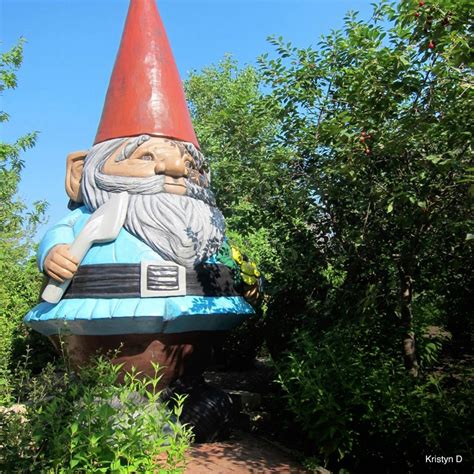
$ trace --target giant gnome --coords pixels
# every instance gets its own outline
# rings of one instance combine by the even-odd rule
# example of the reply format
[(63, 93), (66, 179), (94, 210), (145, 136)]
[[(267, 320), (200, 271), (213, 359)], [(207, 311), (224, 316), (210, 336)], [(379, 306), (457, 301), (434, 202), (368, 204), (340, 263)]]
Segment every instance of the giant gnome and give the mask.
[(71, 153), (67, 158), (66, 186), (71, 212), (45, 233), (38, 250), (38, 266), (50, 279), (43, 295), (44, 300), (25, 316), (25, 323), (50, 338), (57, 347), (60, 341), (73, 366), (81, 366), (98, 352), (120, 351), (114, 361), (123, 364), (122, 372), (135, 368), (145, 374), (153, 371), (152, 361), (164, 368), (162, 386), (200, 375), (210, 355), (213, 337), (233, 328), (254, 312), (250, 303), (258, 294), (259, 274), (227, 241), (224, 231), (224, 221), (209, 187), (209, 171), (194, 132), (177, 68), (154, 0), (131, 0), (122, 38), (106, 97), (102, 116), (94, 144), (89, 151)]

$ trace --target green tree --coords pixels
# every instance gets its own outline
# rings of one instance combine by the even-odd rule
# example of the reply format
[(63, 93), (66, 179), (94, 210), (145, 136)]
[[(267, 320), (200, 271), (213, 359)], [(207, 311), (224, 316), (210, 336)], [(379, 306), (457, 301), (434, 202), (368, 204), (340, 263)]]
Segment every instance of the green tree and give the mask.
[(302, 162), (297, 153), (286, 141), (280, 140), (281, 126), (277, 108), (270, 107), (262, 89), (262, 75), (250, 65), (241, 70), (232, 58), (226, 57), (220, 64), (192, 73), (186, 84), (186, 91), (190, 104), (194, 123), (204, 154), (209, 157), (212, 170), (212, 186), (216, 194), (219, 208), (223, 211), (231, 237), (256, 259), (263, 270), (268, 283), (267, 291), (274, 294), (288, 286), (287, 269), (282, 267), (282, 259), (301, 275), (296, 279), (304, 287), (302, 269), (307, 259), (302, 257), (312, 250), (301, 247), (314, 238), (315, 229), (308, 217), (316, 210), (314, 199), (308, 199), (308, 192), (301, 184)]
[(467, 274), (458, 268), (472, 257), (472, 248), (465, 239), (469, 229), (469, 193), (463, 179), (472, 157), (473, 102), (470, 51), (472, 12), (467, 1), (456, 2), (445, 0), (418, 2), (406, 0), (395, 6), (385, 1), (377, 5), (369, 22), (360, 21), (354, 12), (347, 15), (344, 29), (323, 38), (318, 49), (298, 49), (278, 38), (272, 40), (278, 54), (276, 58), (262, 57), (261, 66), (267, 85), (273, 89), (268, 97), (269, 107), (278, 111), (282, 126), (281, 140), (294, 149), (305, 170), (300, 179), (309, 199), (313, 196), (318, 216), (306, 215), (308, 220), (314, 219), (329, 239), (323, 250), (332, 269), (339, 269), (346, 277), (339, 291), (349, 303), (345, 309), (352, 314), (373, 311), (399, 322), (402, 330), (404, 360), (407, 369), (416, 376), (420, 367), (415, 348), (415, 329), (421, 329), (413, 320), (413, 294), (431, 293), (429, 298), (446, 299), (450, 280), (466, 288)]
[[(0, 142), (0, 368), (2, 384), (6, 383), (5, 376), (11, 364), (13, 353), (27, 336), (26, 330), (21, 323), (21, 319), (38, 298), (40, 279), (32, 254), (33, 247), (32, 240), (37, 225), (40, 221), (45, 208), (45, 202), (36, 202), (30, 210), (17, 195), (21, 174), (24, 164), (21, 153), (34, 146), (37, 136), (37, 131), (18, 138), (13, 144)], [(0, 92), (17, 87), (17, 71), (22, 62), (24, 41), (22, 38), (17, 45), (0, 56)], [(9, 116), (6, 112), (0, 111), (0, 122), (9, 121)]]
[(249, 66), (240, 71), (237, 64), (229, 55), (220, 64), (206, 68), (199, 73), (193, 72), (186, 84), (186, 91), (197, 133), (202, 144), (204, 154), (210, 158), (212, 186), (216, 194), (219, 207), (225, 216), (230, 234), (241, 245), (262, 265), (270, 278), (278, 266), (279, 256), (274, 253), (275, 243), (278, 238), (267, 224), (267, 216), (272, 212), (285, 212), (284, 188), (288, 182), (286, 168), (291, 160), (283, 146), (275, 144), (274, 139), (276, 131), (274, 119), (271, 113), (262, 108), (262, 94), (259, 88), (261, 79), (255, 69)]
[[(455, 388), (448, 386), (442, 372), (433, 373), (431, 368), (443, 353), (451, 329), (454, 339), (451, 352), (472, 340), (472, 322), (469, 311), (472, 283), (472, 242), (466, 238), (472, 228), (468, 175), (472, 160), (473, 101), (472, 84), (472, 12), (467, 1), (434, 0), (429, 2), (403, 0), (396, 5), (383, 1), (375, 6), (371, 20), (361, 21), (354, 12), (346, 15), (344, 28), (322, 38), (318, 48), (298, 49), (278, 38), (271, 39), (277, 53), (275, 57), (262, 56), (260, 63), (266, 86), (272, 91), (266, 97), (269, 109), (276, 111), (281, 130), (277, 139), (293, 150), (303, 169), (298, 182), (314, 205), (303, 217), (323, 234), (322, 240), (315, 233), (305, 246), (317, 245), (320, 251), (307, 254), (311, 266), (319, 269), (320, 278), (305, 271), (306, 292), (294, 291), (288, 298), (287, 313), (282, 313), (280, 297), (269, 308), (269, 316), (280, 329), (279, 320), (292, 309), (300, 315), (296, 329), (283, 328), (286, 339), (296, 334), (290, 354), (279, 363), (280, 379), (292, 412), (315, 445), (315, 450), (336, 468), (338, 460), (358, 470), (382, 457), (381, 469), (393, 462), (405, 468), (435, 448), (444, 453), (458, 445), (467, 454), (465, 419), (471, 417), (472, 395), (466, 388), (468, 377), (460, 367)], [(406, 369), (419, 380), (410, 380), (401, 369), (400, 352)], [(454, 400), (447, 417), (442, 409), (448, 399)]]

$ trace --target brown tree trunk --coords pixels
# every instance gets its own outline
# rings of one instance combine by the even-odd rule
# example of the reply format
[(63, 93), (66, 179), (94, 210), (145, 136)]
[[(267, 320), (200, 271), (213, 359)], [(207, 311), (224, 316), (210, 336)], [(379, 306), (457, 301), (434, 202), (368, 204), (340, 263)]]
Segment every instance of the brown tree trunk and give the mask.
[(401, 318), (401, 322), (403, 329), (403, 333), (402, 337), (403, 347), (402, 345), (404, 363), (406, 368), (412, 376), (417, 377), (419, 372), (419, 366), (416, 353), (415, 335), (412, 323), (413, 318), (411, 305), (412, 299), (412, 278), (410, 274), (406, 273), (400, 265), (399, 269), (400, 281), (400, 296)]

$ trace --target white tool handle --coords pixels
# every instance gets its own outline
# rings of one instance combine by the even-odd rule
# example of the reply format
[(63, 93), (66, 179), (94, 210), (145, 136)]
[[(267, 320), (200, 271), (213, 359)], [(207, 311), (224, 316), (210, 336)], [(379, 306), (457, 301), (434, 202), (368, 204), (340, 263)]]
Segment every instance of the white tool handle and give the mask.
[[(125, 220), (129, 197), (127, 192), (122, 192), (115, 195), (94, 212), (70, 247), (70, 252), (80, 263), (90, 248), (95, 243), (102, 243), (109, 242), (117, 238)], [(60, 284), (51, 278), (41, 297), (49, 303), (58, 303), (70, 283), (70, 279)]]
[[(71, 282), (71, 280), (66, 280), (62, 283), (50, 278), (46, 287), (41, 296), (43, 300), (49, 303), (58, 303)], [(72, 255), (77, 258), (80, 263), (92, 245), (92, 240), (88, 238), (83, 232), (80, 232), (78, 236), (71, 245), (69, 250)]]

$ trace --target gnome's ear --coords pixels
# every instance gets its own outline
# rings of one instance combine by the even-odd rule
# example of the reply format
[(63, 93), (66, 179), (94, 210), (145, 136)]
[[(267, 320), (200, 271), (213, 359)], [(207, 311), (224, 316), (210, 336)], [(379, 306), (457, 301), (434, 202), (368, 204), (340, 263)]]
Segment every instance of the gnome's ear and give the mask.
[(70, 153), (67, 157), (66, 174), (66, 179), (65, 183), (66, 191), (71, 200), (77, 203), (82, 203), (82, 196), (80, 188), (80, 184), (82, 176), (83, 169), (85, 157), (86, 157), (89, 151), (79, 151)]

